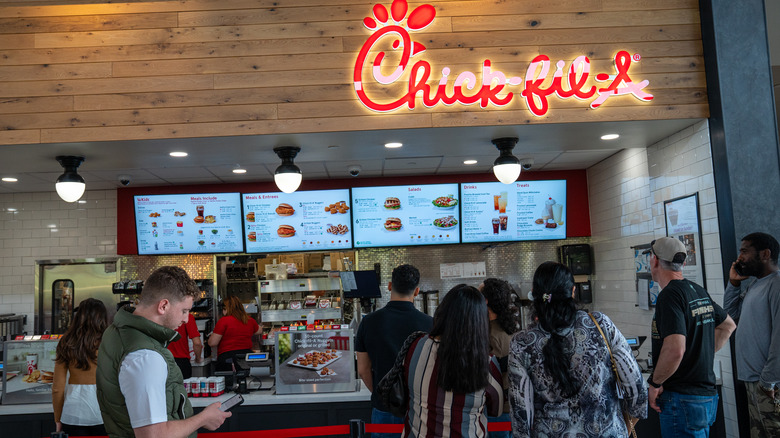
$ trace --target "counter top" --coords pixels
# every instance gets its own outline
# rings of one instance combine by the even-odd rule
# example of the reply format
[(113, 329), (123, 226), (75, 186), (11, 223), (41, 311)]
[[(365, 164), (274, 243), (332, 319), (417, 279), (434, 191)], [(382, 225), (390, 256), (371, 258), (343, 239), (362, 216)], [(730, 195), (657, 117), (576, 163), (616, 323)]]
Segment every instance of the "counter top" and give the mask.
[[(275, 394), (272, 390), (254, 391), (244, 395), (244, 406), (250, 406), (290, 404), (330, 403), (370, 401), (371, 393), (360, 381), (360, 391), (344, 392), (282, 395)], [(13, 415), (53, 413), (53, 408), (51, 403), (35, 404), (0, 405), (0, 415)], [(217, 401), (221, 402), (231, 397), (234, 393), (226, 393), (218, 397), (198, 398), (190, 398), (191, 405), (196, 408), (201, 408)]]

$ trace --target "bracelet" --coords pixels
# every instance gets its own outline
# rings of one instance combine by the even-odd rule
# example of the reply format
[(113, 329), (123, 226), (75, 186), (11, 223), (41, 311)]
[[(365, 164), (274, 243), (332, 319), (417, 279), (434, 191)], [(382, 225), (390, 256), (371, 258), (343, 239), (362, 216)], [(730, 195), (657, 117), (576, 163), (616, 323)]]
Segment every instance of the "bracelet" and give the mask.
[(652, 378), (652, 374), (647, 380), (647, 383), (654, 388), (656, 388), (657, 389), (662, 387), (662, 384), (655, 383)]

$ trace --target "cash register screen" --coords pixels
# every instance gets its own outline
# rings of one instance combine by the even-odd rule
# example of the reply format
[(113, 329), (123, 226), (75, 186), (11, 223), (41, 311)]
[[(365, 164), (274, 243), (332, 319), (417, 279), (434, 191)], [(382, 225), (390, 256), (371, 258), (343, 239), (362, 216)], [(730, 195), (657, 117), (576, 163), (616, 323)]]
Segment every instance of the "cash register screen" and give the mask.
[(626, 340), (631, 349), (638, 349), (640, 346), (640, 342), (638, 338), (639, 337), (627, 337)]
[(248, 361), (268, 360), (268, 353), (248, 353), (246, 356), (245, 360)]
[(367, 270), (363, 271), (348, 271), (340, 272), (340, 276), (342, 281), (342, 287), (345, 298), (377, 298), (381, 297), (381, 292), (376, 272), (372, 270)]

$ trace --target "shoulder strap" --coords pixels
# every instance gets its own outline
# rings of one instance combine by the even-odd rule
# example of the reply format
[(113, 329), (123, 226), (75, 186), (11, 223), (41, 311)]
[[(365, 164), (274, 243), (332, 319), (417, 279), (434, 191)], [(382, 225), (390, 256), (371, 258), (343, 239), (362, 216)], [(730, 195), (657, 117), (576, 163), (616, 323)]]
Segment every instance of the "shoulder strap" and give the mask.
[(592, 314), (588, 312), (588, 314), (594, 323), (600, 334), (605, 343), (608, 350), (613, 371), (615, 374), (617, 380), (615, 381), (620, 382), (620, 378), (617, 371), (617, 367), (616, 363), (612, 354), (610, 345), (600, 325)]

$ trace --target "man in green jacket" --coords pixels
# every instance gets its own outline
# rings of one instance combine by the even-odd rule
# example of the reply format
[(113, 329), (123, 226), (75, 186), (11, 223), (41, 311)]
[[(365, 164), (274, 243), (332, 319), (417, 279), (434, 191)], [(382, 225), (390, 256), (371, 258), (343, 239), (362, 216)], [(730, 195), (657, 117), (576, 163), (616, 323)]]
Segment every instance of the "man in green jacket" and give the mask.
[(153, 272), (145, 282), (138, 306), (133, 310), (121, 309), (104, 333), (98, 354), (97, 381), (97, 395), (106, 429), (110, 437), (157, 437), (176, 438), (189, 436), (196, 437), (198, 428), (217, 429), (232, 414), (219, 410), (221, 403), (213, 403), (195, 416), (184, 388), (182, 374), (166, 345), (180, 337), (175, 329), (187, 320), (194, 300), (200, 293), (194, 282), (182, 268), (165, 266)]

